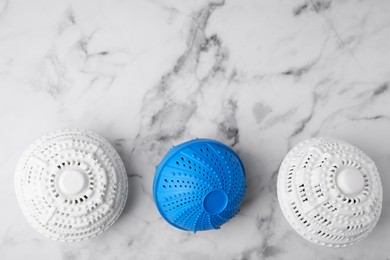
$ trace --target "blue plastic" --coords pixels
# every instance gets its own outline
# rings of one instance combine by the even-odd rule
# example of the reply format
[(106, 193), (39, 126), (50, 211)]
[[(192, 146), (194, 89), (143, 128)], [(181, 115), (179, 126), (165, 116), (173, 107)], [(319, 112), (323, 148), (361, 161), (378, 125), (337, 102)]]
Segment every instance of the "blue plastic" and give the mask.
[(196, 139), (184, 143), (172, 148), (162, 160), (156, 170), (156, 174), (154, 179), (153, 194), (157, 207), (160, 213), (166, 221), (177, 228), (194, 232), (199, 231), (213, 229), (219, 229), (220, 226), (232, 218), (238, 213), (240, 205), (246, 192), (245, 172), (243, 164), (237, 154), (229, 147), (219, 142), (208, 139)]

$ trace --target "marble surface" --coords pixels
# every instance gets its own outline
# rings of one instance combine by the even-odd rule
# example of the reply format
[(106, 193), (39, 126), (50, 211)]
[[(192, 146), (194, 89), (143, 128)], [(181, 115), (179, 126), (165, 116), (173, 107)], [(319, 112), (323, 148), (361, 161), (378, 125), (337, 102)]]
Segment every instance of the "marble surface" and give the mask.
[[(285, 0), (199, 1), (167, 0), (155, 1), (105, 0), (53, 1), (0, 0), (0, 223), (0, 259), (230, 259), (390, 259), (390, 195), (388, 190), (390, 180), (390, 0), (313, 0), (301, 1)], [(42, 237), (29, 226), (17, 204), (13, 187), (14, 169), (20, 155), (27, 145), (45, 133), (62, 128), (83, 128), (98, 132), (113, 144), (124, 160), (129, 179), (129, 197), (123, 214), (109, 230), (94, 239), (78, 243), (60, 243)], [(279, 166), (287, 151), (300, 141), (313, 136), (331, 136), (343, 139), (359, 147), (377, 162), (384, 188), (383, 211), (377, 227), (367, 239), (352, 247), (341, 249), (331, 249), (310, 244), (301, 238), (289, 227), (278, 205), (275, 185)], [(238, 216), (217, 231), (189, 233), (172, 228), (160, 216), (153, 202), (151, 190), (155, 166), (171, 146), (196, 137), (213, 138), (230, 145), (240, 154), (246, 167), (248, 191)]]

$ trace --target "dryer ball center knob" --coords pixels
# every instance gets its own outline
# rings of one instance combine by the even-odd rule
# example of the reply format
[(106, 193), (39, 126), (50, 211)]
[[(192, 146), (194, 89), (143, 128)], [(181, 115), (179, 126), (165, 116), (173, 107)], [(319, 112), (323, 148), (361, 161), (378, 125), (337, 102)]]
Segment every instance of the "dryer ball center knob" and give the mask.
[(203, 201), (203, 206), (206, 212), (213, 215), (221, 213), (226, 207), (228, 203), (228, 197), (226, 193), (222, 190), (213, 190), (206, 195)]
[(179, 145), (171, 149), (163, 159), (157, 168), (154, 180), (153, 193), (155, 202), (159, 211), (164, 219), (169, 223), (177, 228), (194, 232), (203, 230), (216, 229), (236, 215), (246, 191), (245, 173), (243, 165), (237, 154), (229, 147), (219, 142), (207, 139), (197, 139)]
[(283, 213), (290, 225), (304, 238), (314, 243), (332, 247), (343, 247), (351, 245), (365, 238), (374, 228), (379, 218), (382, 206), (382, 187), (380, 177), (374, 162), (365, 154), (357, 148), (345, 142), (331, 138), (313, 138), (297, 145), (289, 152), (283, 161), (279, 171), (277, 188), (279, 203)]
[(364, 186), (364, 178), (361, 172), (358, 170), (354, 168), (347, 168), (338, 173), (336, 179), (336, 184), (342, 193), (349, 195), (352, 195), (357, 194), (363, 190)]
[(64, 170), (60, 175), (58, 181), (59, 190), (64, 194), (69, 196), (74, 195), (79, 193), (87, 187), (86, 179), (87, 177), (85, 173), (73, 169), (71, 170)]

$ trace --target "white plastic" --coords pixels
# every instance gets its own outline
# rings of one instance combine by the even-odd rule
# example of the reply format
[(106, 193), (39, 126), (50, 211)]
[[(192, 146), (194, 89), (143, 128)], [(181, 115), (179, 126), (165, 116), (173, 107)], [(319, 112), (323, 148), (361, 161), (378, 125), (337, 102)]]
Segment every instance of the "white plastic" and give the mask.
[(24, 153), (18, 163), (15, 176), (15, 188), (18, 201), (25, 216), (31, 225), (40, 233), (52, 239), (69, 242), (88, 239), (97, 235), (105, 230), (114, 223), (122, 211), (126, 202), (128, 189), (127, 178), (124, 166), (119, 156), (113, 147), (103, 138), (92, 132), (80, 130), (62, 130), (47, 135), (34, 142)]
[(379, 218), (382, 206), (382, 187), (380, 177), (374, 162), (370, 158), (357, 148), (345, 142), (331, 138), (314, 138), (299, 144), (290, 151), (283, 161), (279, 171), (277, 188), (279, 203), (283, 213), (290, 225), (305, 239), (316, 244), (333, 247), (343, 247), (351, 245), (365, 238), (374, 228)]

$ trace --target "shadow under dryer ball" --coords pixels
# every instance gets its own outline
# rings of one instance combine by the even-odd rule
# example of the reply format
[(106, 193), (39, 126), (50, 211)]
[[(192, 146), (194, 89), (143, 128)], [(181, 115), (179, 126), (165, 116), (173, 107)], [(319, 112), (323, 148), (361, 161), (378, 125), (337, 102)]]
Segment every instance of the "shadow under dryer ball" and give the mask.
[(112, 225), (119, 216), (123, 209), (127, 198), (128, 186), (126, 172), (120, 157), (107, 140), (92, 132), (74, 129), (72, 130), (63, 130), (48, 134), (33, 143), (24, 153), (17, 166), (15, 177), (15, 188), (18, 201), (25, 216), (31, 225), (40, 233), (52, 239), (69, 242), (88, 239), (101, 233)]
[(223, 224), (235, 216), (239, 210), (240, 205), (246, 192), (245, 172), (242, 162), (236, 153), (229, 147), (217, 141), (206, 139), (196, 139), (184, 143), (172, 148), (166, 155), (156, 169), (156, 174), (154, 179), (153, 192), (155, 203), (160, 213), (166, 221), (177, 228), (194, 232), (203, 230), (218, 229)]
[(343, 247), (351, 245), (363, 239), (373, 230), (380, 216), (382, 204), (382, 187), (380, 177), (374, 162), (359, 149), (345, 142), (331, 138), (313, 138), (297, 145), (289, 152), (283, 161), (279, 171), (277, 189), (280, 206), (284, 215), (292, 227), (304, 238), (316, 244), (333, 247)]

